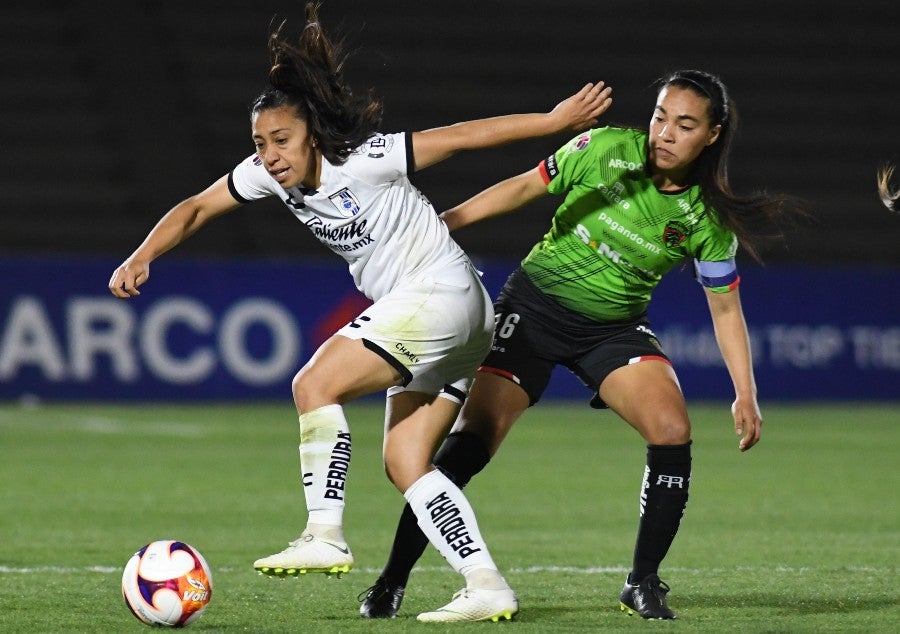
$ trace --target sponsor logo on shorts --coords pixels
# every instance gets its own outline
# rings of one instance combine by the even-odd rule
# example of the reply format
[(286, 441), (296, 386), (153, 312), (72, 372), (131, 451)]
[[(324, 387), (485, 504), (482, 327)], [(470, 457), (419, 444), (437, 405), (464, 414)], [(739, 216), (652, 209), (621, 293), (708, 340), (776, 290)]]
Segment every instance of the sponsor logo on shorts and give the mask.
[(420, 358), (406, 347), (403, 343), (397, 342), (395, 345), (395, 349), (404, 357), (408, 359), (413, 363), (419, 363)]
[(371, 317), (364, 315), (360, 315), (352, 320), (348, 325), (352, 328), (361, 328), (362, 326), (361, 322), (367, 322), (371, 321)]

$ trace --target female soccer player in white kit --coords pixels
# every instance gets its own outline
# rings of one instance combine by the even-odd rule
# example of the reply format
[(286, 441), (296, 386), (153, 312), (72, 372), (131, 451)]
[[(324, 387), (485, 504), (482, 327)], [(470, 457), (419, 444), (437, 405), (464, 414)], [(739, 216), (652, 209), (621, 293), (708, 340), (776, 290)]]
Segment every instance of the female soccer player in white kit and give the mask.
[(447, 606), (418, 616), (423, 621), (462, 621), (510, 618), (519, 610), (516, 597), (498, 570), (478, 529), (473, 510), (460, 490), (431, 461), (454, 421), (477, 368), (491, 347), (493, 305), (468, 257), (453, 240), (428, 200), (410, 183), (408, 175), (463, 150), (500, 145), (511, 141), (590, 127), (611, 102), (608, 87), (589, 84), (548, 113), (501, 116), (413, 133), (377, 134), (382, 105), (370, 97), (356, 98), (341, 79), (342, 57), (319, 25), (316, 5), (306, 5), (306, 25), (295, 45), (288, 43), (281, 26), (270, 35), (270, 86), (251, 107), (252, 138), (257, 151), (208, 188), (176, 205), (157, 224), (133, 254), (114, 271), (108, 286), (115, 296), (125, 298), (140, 294), (136, 288), (148, 280), (150, 262), (188, 237), (209, 220), (254, 200), (277, 195), (323, 244), (346, 259), (357, 287), (375, 303), (324, 343), (294, 378), (292, 388), (301, 428), (300, 454), (308, 521), (300, 537), (282, 551), (253, 563), (259, 572), (280, 576), (305, 572), (346, 573), (354, 560), (342, 532), (345, 485), (352, 441), (342, 405), (356, 397), (387, 389), (384, 460), (387, 475), (408, 501), (428, 539), (467, 582)]

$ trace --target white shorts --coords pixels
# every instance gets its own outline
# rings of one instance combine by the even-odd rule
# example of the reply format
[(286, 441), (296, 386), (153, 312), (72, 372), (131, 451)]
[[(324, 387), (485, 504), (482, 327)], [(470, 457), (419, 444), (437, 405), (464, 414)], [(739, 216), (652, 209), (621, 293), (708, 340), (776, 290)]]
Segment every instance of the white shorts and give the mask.
[(388, 388), (388, 396), (404, 391), (415, 391), (442, 396), (461, 403), (467, 394), (477, 369), (490, 350), (494, 321), (493, 307), (489, 295), (471, 265), (462, 264), (441, 274), (440, 280), (428, 276), (400, 285), (375, 303), (336, 333), (351, 339), (362, 340), (365, 346), (381, 356), (403, 375), (403, 385)]

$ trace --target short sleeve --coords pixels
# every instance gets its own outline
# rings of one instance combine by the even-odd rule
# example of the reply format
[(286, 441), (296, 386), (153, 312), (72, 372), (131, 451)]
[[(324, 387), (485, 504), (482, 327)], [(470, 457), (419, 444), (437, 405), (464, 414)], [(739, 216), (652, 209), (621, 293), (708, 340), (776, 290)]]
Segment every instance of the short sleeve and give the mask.
[(549, 193), (560, 194), (567, 192), (581, 179), (590, 167), (591, 163), (589, 157), (594, 154), (591, 144), (598, 145), (597, 135), (601, 130), (593, 130), (580, 134), (571, 140), (539, 164), (538, 169), (546, 185)]
[(271, 196), (277, 194), (276, 188), (277, 184), (262, 165), (262, 160), (254, 153), (242, 161), (228, 176), (228, 188), (233, 197), (240, 202), (245, 203)]
[(411, 169), (412, 159), (411, 135), (407, 133), (397, 133), (385, 134), (377, 133), (372, 136), (352, 154), (344, 166), (354, 177), (374, 185), (383, 182), (392, 182), (407, 175)]

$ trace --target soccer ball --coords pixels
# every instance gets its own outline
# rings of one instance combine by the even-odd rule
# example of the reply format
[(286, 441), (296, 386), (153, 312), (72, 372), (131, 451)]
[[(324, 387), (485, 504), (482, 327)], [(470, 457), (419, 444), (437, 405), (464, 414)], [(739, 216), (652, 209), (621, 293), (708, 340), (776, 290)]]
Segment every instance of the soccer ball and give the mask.
[(183, 542), (171, 540), (159, 540), (145, 545), (132, 556), (125, 567), (122, 580), (122, 590), (124, 601), (136, 618), (149, 625), (160, 626), (182, 627), (198, 619), (209, 603), (212, 595), (212, 578), (208, 564), (198, 550)]

